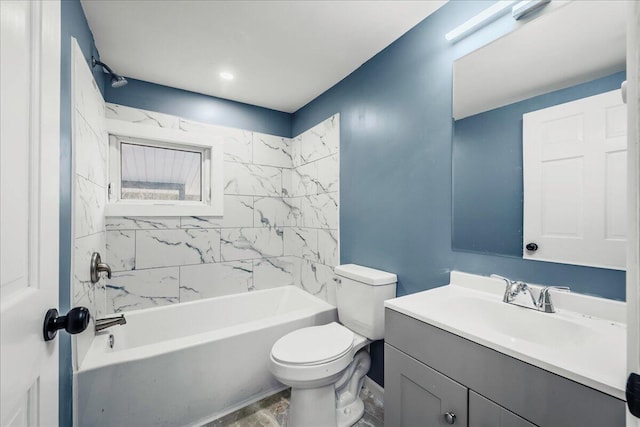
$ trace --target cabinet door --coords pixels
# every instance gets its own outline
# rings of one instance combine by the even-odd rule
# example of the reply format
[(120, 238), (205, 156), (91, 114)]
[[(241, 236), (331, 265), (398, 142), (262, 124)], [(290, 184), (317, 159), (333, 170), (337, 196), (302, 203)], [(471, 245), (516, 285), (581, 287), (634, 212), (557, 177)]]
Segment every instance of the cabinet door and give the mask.
[[(467, 427), (467, 388), (432, 369), (385, 343), (385, 425), (396, 427), (432, 427), (454, 425)], [(445, 418), (447, 413), (454, 415), (454, 420)]]
[(535, 425), (491, 401), (470, 390), (469, 393), (469, 427), (535, 427)]

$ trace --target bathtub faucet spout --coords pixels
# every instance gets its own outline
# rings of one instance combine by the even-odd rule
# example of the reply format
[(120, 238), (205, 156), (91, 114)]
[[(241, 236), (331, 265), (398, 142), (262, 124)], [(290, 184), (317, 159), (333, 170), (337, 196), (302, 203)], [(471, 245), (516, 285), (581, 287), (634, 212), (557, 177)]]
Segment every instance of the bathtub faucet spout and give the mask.
[(116, 317), (112, 317), (97, 319), (95, 321), (95, 331), (98, 332), (100, 331), (116, 325), (123, 325), (127, 323), (123, 313), (122, 315)]

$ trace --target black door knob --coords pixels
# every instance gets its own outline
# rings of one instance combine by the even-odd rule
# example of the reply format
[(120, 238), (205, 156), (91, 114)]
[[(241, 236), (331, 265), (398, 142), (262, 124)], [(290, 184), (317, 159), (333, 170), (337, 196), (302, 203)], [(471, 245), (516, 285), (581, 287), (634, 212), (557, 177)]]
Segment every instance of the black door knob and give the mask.
[(90, 313), (88, 309), (84, 307), (75, 307), (68, 312), (66, 316), (58, 316), (58, 311), (54, 308), (48, 310), (45, 316), (43, 328), (44, 341), (49, 341), (56, 337), (58, 329), (64, 329), (70, 334), (76, 334), (85, 330), (89, 324), (90, 318)]
[(536, 251), (538, 249), (538, 245), (535, 243), (531, 242), (526, 245), (526, 249), (529, 251)]

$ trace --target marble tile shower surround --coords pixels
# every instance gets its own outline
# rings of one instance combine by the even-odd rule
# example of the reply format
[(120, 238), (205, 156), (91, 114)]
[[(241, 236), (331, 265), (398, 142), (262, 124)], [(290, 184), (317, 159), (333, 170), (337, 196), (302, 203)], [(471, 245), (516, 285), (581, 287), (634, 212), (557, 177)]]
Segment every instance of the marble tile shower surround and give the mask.
[(72, 47), (73, 56), (72, 89), (72, 113), (73, 133), (72, 138), (73, 168), (73, 217), (72, 298), (72, 305), (88, 307), (92, 315), (91, 323), (85, 332), (74, 336), (74, 363), (76, 368), (80, 365), (93, 339), (93, 319), (101, 317), (106, 313), (106, 282), (104, 278), (95, 285), (91, 283), (89, 275), (89, 266), (92, 253), (97, 250), (104, 256), (106, 252), (106, 235), (104, 211), (106, 202), (107, 174), (107, 137), (105, 125), (105, 104), (91, 72), (75, 40)]
[(112, 313), (293, 284), (335, 304), (335, 285), (332, 279), (333, 267), (339, 264), (339, 116), (335, 115), (293, 139), (195, 122), (174, 116), (106, 103), (106, 117), (158, 127), (222, 136), (224, 140), (224, 217), (106, 217), (106, 259), (114, 273), (106, 288), (107, 312)]

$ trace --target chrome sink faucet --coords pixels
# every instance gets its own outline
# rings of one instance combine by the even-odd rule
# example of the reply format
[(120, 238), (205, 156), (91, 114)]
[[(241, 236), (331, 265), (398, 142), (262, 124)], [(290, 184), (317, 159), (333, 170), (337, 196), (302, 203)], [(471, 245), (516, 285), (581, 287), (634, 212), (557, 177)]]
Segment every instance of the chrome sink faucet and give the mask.
[[(539, 294), (537, 300), (533, 294), (533, 289), (526, 283), (520, 281), (516, 281), (497, 275), (493, 274), (489, 277), (504, 280), (506, 285), (503, 297), (503, 302), (518, 305), (527, 308), (533, 309), (547, 313), (555, 313), (555, 308), (552, 302), (550, 292), (552, 290), (556, 290), (568, 292), (570, 291), (569, 287), (559, 286), (549, 286), (542, 289)], [(515, 301), (516, 297), (520, 294), (528, 294), (531, 301), (531, 305), (524, 305)]]

